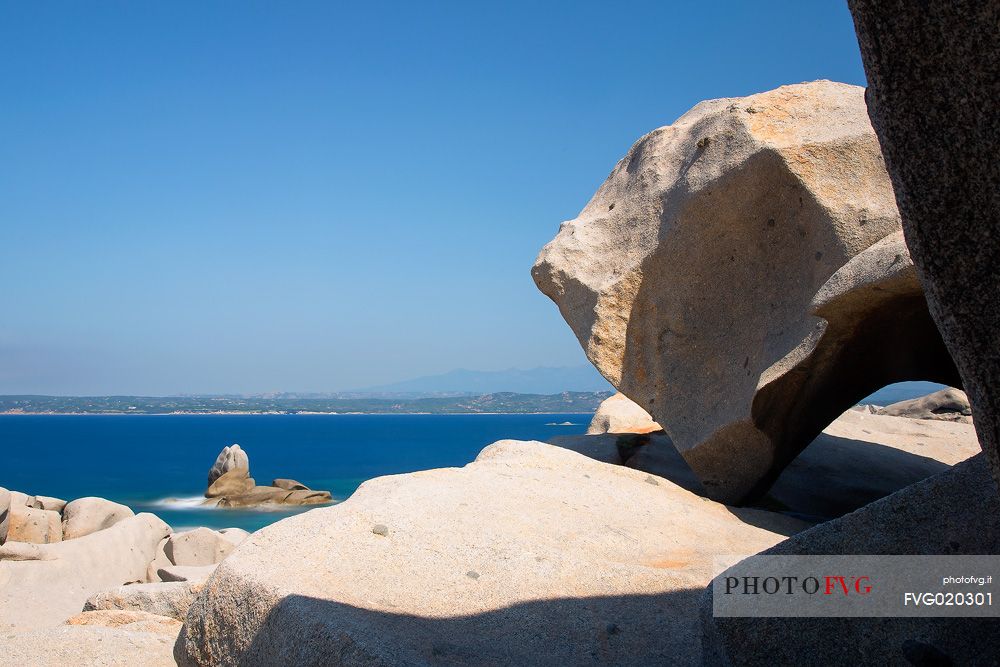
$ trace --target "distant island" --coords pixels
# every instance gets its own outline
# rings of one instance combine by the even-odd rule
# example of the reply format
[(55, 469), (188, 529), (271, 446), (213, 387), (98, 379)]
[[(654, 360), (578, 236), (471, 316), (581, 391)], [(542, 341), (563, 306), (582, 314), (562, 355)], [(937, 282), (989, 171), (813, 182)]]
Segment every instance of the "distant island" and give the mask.
[(535, 414), (584, 413), (594, 412), (600, 403), (611, 395), (610, 391), (596, 392), (566, 392), (545, 395), (507, 392), (455, 395), (337, 395), (322, 397), (302, 397), (291, 394), (268, 396), (190, 396), (165, 397), (119, 396), (70, 397), (64, 396), (18, 395), (0, 396), (0, 414), (135, 414), (158, 415), (181, 414), (486, 414), (490, 413)]

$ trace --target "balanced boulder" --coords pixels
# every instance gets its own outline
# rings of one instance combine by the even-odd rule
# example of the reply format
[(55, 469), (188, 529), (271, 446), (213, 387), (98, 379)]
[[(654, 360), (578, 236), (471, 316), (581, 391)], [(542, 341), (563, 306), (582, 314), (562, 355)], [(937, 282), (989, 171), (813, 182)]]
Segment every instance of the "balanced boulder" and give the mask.
[(830, 422), (869, 393), (891, 382), (920, 378), (958, 385), (957, 372), (932, 320), (902, 237), (893, 191), (868, 117), (862, 87), (817, 80), (746, 97), (703, 101), (671, 125), (654, 131), (634, 145), (576, 219), (563, 224), (556, 238), (544, 247), (532, 271), (538, 287), (555, 301), (592, 362), (622, 393), (634, 400), (662, 426), (713, 497), (734, 503), (762, 495), (780, 472)]
[(621, 393), (616, 393), (600, 404), (588, 428), (587, 435), (594, 435), (609, 433), (648, 433), (662, 430), (661, 426), (654, 421), (648, 412)]
[(245, 470), (249, 476), (249, 460), (247, 455), (237, 443), (232, 445), (224, 447), (213, 464), (208, 474), (208, 485), (211, 486), (218, 478), (231, 471), (236, 470)]
[(134, 516), (134, 512), (127, 506), (97, 497), (85, 497), (68, 502), (62, 512), (63, 538), (68, 540), (82, 537), (106, 529), (127, 518)]

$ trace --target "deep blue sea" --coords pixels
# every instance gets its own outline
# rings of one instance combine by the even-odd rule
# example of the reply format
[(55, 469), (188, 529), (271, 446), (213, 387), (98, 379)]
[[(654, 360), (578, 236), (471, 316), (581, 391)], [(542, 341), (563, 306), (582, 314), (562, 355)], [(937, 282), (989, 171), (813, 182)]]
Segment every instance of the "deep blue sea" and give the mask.
[(504, 438), (546, 440), (554, 435), (584, 433), (592, 415), (540, 415), (112, 415), (60, 416), (0, 415), (0, 487), (70, 500), (81, 496), (99, 496), (129, 505), (136, 511), (152, 511), (176, 529), (197, 526), (219, 528), (237, 526), (251, 531), (305, 509), (257, 511), (197, 507), (206, 486), (208, 470), (223, 447), (237, 442), (249, 453), (252, 476), (263, 486), (278, 477), (295, 479), (314, 489), (330, 490), (335, 500), (345, 500), (363, 481), (378, 476), (438, 467), (461, 466), (473, 460), (485, 445)]

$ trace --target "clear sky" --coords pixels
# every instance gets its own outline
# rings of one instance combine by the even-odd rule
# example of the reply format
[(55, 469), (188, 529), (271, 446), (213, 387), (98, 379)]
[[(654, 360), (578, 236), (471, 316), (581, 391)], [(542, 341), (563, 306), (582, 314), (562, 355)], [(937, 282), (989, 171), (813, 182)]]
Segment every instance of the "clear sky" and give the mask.
[(143, 394), (337, 390), (368, 386), (460, 367), (484, 369), (581, 364), (584, 355), (553, 304), (535, 290), (528, 271), (539, 248), (577, 213), (635, 139), (707, 98), (744, 95), (795, 82), (823, 78), (865, 84), (849, 11), (841, 1), (667, 2), (88, 2), (0, 2), (0, 393)]

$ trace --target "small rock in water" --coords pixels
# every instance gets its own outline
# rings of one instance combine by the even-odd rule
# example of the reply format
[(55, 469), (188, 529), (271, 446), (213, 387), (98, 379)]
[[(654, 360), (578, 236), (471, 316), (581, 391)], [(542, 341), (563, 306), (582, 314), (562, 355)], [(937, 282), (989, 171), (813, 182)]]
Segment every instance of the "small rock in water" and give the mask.
[(387, 536), (388, 532), (387, 526), (381, 524), (377, 524), (379, 525), (374, 526), (372, 530), (373, 533), (380, 536)]

